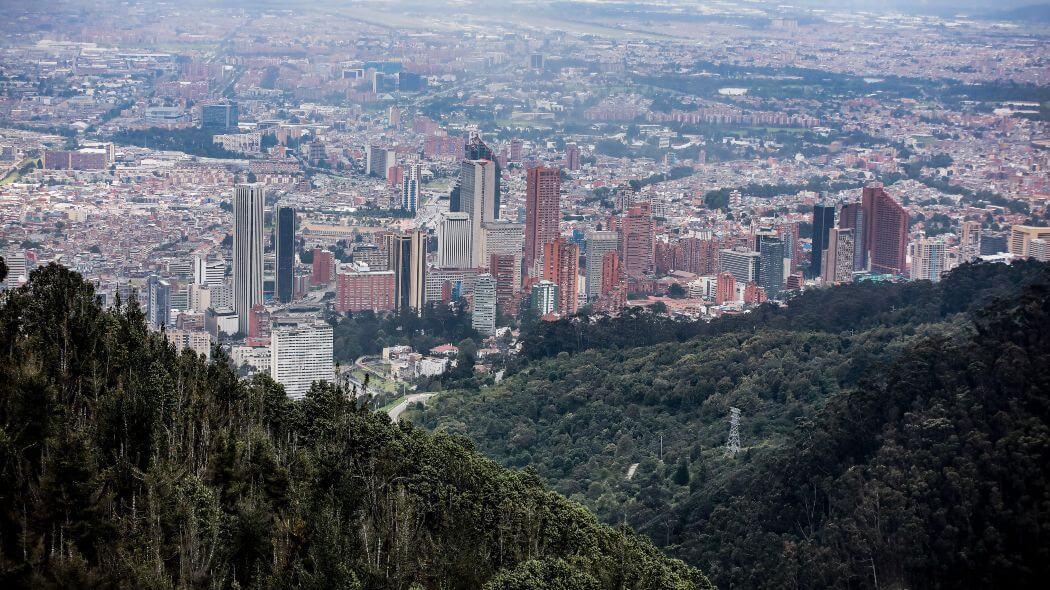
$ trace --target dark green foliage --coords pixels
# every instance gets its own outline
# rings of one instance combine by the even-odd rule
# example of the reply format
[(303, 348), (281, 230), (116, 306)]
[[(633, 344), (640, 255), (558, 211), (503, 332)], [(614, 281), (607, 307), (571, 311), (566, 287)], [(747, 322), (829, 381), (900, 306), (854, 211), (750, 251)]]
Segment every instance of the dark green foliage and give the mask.
[(403, 313), (376, 313), (367, 311), (349, 314), (336, 324), (334, 330), (334, 348), (336, 361), (351, 362), (361, 356), (379, 354), (384, 347), (399, 345), (411, 345), (415, 350), (425, 352), (435, 346), (448, 343), (458, 343), (467, 338), (481, 340), (480, 336), (471, 326), (470, 314), (466, 310), (466, 303), (462, 300), (450, 306), (445, 304), (428, 304), (421, 315), (411, 311)]
[(147, 129), (118, 131), (109, 138), (114, 142), (120, 144), (147, 147), (152, 149), (178, 151), (199, 156), (218, 158), (241, 158), (246, 156), (226, 150), (213, 142), (213, 130), (195, 128), (169, 129), (152, 127)]
[[(544, 354), (495, 387), (443, 393), (418, 414), (427, 427), (469, 435), (483, 452), (507, 465), (532, 467), (559, 491), (592, 507), (605, 522), (625, 522), (688, 562), (702, 566), (720, 587), (874, 588), (1037, 587), (1050, 575), (1050, 546), (1043, 541), (1050, 527), (1050, 295), (1050, 265), (1030, 261), (1009, 265), (964, 265), (939, 283), (861, 284), (813, 291), (791, 301), (787, 308), (765, 307), (751, 314), (701, 325), (685, 343), (686, 325), (636, 312), (619, 321), (590, 319), (562, 323), (545, 332)], [(724, 456), (729, 407), (741, 408), (743, 452), (731, 459)]]
[(292, 403), (268, 377), (239, 382), (220, 352), (211, 364), (189, 352), (177, 353), (160, 334), (148, 332), (136, 305), (101, 310), (91, 286), (69, 270), (53, 265), (34, 271), (27, 286), (0, 294), (0, 587), (253, 588), (477, 588), (492, 580), (540, 579), (555, 587), (572, 587), (580, 579), (597, 588), (708, 588), (700, 572), (662, 556), (649, 541), (599, 523), (583, 508), (545, 489), (536, 474), (507, 470), (475, 453), (467, 440), (446, 434), (432, 436), (407, 424), (396, 425), (354, 403), (346, 390), (316, 383), (304, 400)]

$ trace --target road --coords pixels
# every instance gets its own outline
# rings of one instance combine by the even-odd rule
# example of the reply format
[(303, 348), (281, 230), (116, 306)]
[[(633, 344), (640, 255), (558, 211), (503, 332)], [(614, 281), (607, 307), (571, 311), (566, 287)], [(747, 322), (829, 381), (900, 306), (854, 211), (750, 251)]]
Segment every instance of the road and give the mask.
[(418, 402), (424, 403), (436, 394), (432, 393), (417, 393), (406, 396), (404, 400), (388, 411), (388, 415), (393, 422), (397, 422), (401, 414), (411, 405)]

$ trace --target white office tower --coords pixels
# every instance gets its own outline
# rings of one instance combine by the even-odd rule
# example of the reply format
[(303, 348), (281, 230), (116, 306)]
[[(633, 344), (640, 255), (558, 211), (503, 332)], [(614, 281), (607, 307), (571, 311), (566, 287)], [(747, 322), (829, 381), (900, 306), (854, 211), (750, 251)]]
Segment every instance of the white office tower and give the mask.
[(420, 188), (422, 182), (422, 165), (417, 163), (405, 166), (402, 180), (401, 209), (414, 212), (418, 209)]
[(473, 309), (471, 319), (472, 328), (484, 335), (494, 335), (496, 326), (496, 285), (495, 280), (491, 274), (486, 273), (478, 276), (474, 284), (473, 303)]
[(515, 256), (514, 271), (514, 292), (520, 291), (522, 282), (522, 261), (524, 253), (525, 224), (513, 222), (503, 219), (498, 219), (492, 222), (484, 223), (482, 229), (484, 242), (484, 255), (482, 267), (489, 268), (491, 264), (491, 258), (492, 254), (511, 255)]
[(224, 284), (225, 280), (226, 266), (225, 262), (221, 257), (216, 259), (211, 259), (206, 255), (196, 255), (193, 261), (193, 272), (194, 282), (198, 285), (211, 286)]
[(1050, 241), (1040, 238), (1032, 238), (1029, 243), (1029, 258), (1044, 262), (1050, 261)]
[(946, 243), (941, 238), (929, 238), (922, 236), (913, 242), (913, 255), (911, 269), (911, 279), (916, 280), (929, 280), (935, 282), (939, 281), (946, 267), (947, 253)]
[(28, 268), (27, 259), (23, 251), (16, 250), (3, 253), (4, 260), (8, 270), (8, 274), (0, 285), (4, 288), (11, 289), (17, 288), (28, 280)]
[(826, 244), (825, 258), (822, 264), (822, 282), (827, 285), (851, 282), (854, 265), (854, 251), (855, 245), (854, 230), (850, 228), (830, 228)]
[(614, 231), (589, 231), (586, 236), (586, 266), (585, 270), (586, 282), (586, 293), (588, 299), (596, 299), (601, 295), (603, 264), (605, 255), (610, 252), (618, 251), (618, 233)]
[(374, 145), (369, 145), (366, 150), (366, 174), (374, 177), (387, 178), (389, 168), (393, 167), (396, 163), (396, 151)]
[(332, 381), (334, 377), (333, 352), (333, 331), (331, 326), (323, 322), (275, 328), (271, 334), (271, 343), (270, 372), (273, 379), (284, 387), (287, 396), (293, 399), (302, 398), (309, 390), (313, 381)]
[(438, 241), (438, 266), (442, 268), (471, 268), (471, 221), (468, 214), (461, 212), (449, 212), (443, 214), (439, 224), (437, 233)]
[(233, 250), (234, 292), (234, 309), (238, 317), (238, 329), (240, 333), (247, 334), (249, 330), (249, 313), (253, 306), (263, 302), (263, 224), (265, 199), (263, 185), (259, 184), (242, 184), (235, 187), (233, 204), (234, 224)]
[(467, 160), (461, 163), (460, 206), (462, 211), (470, 216), (471, 228), (471, 255), (470, 266), (475, 267), (485, 266), (484, 257), (484, 240), (482, 234), (482, 224), (495, 221), (496, 194), (496, 164), (488, 160)]

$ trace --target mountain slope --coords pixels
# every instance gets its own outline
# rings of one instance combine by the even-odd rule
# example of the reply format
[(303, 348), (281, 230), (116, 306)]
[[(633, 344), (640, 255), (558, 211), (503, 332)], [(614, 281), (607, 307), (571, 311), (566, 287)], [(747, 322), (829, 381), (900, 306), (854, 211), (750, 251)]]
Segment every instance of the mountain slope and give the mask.
[[(1046, 379), (1034, 368), (1050, 360), (1044, 338), (1050, 265), (1025, 261), (1014, 265), (965, 265), (937, 284), (861, 285), (815, 291), (791, 301), (786, 309), (766, 307), (751, 315), (694, 326), (637, 314), (618, 320), (579, 321), (544, 327), (538, 358), (495, 387), (444, 393), (413, 416), (429, 428), (467, 435), (486, 454), (507, 465), (532, 467), (559, 491), (592, 507), (605, 522), (626, 522), (678, 556), (701, 566), (720, 587), (846, 587), (966, 585), (972, 579), (1032, 586), (1047, 569), (1048, 553), (1037, 550), (1040, 531), (1050, 527), (1050, 450)], [(743, 452), (734, 458), (724, 457), (729, 407), (741, 408)], [(992, 361), (1016, 358), (1018, 371), (1010, 373)], [(650, 346), (631, 346), (630, 332), (643, 341), (668, 341)], [(1007, 479), (1012, 470), (1031, 482), (1020, 486)], [(699, 337), (679, 343), (690, 331)]]
[(536, 475), (506, 470), (473, 451), (468, 440), (396, 425), (347, 400), (346, 393), (332, 386), (315, 385), (305, 400), (292, 404), (268, 377), (242, 383), (224, 362), (206, 363), (189, 352), (179, 354), (157, 334), (149, 333), (137, 307), (101, 310), (89, 283), (59, 266), (35, 270), (27, 286), (0, 295), (0, 583), (4, 586), (124, 587), (491, 588), (541, 588), (567, 584), (582, 588), (709, 588), (700, 572), (661, 555), (646, 539), (598, 523), (585, 509), (545, 489)]

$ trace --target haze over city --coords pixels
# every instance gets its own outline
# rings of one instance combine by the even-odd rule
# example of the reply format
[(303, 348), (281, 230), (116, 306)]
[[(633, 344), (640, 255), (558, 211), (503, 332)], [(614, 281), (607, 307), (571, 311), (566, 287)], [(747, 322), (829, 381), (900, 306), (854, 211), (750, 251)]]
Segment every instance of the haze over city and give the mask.
[(850, 588), (1036, 587), (1049, 575), (1046, 378), (1050, 244), (1050, 5), (1029, 0), (692, 1), (57, 1), (5, 3), (0, 71), (0, 581), (13, 587), (682, 588)]

